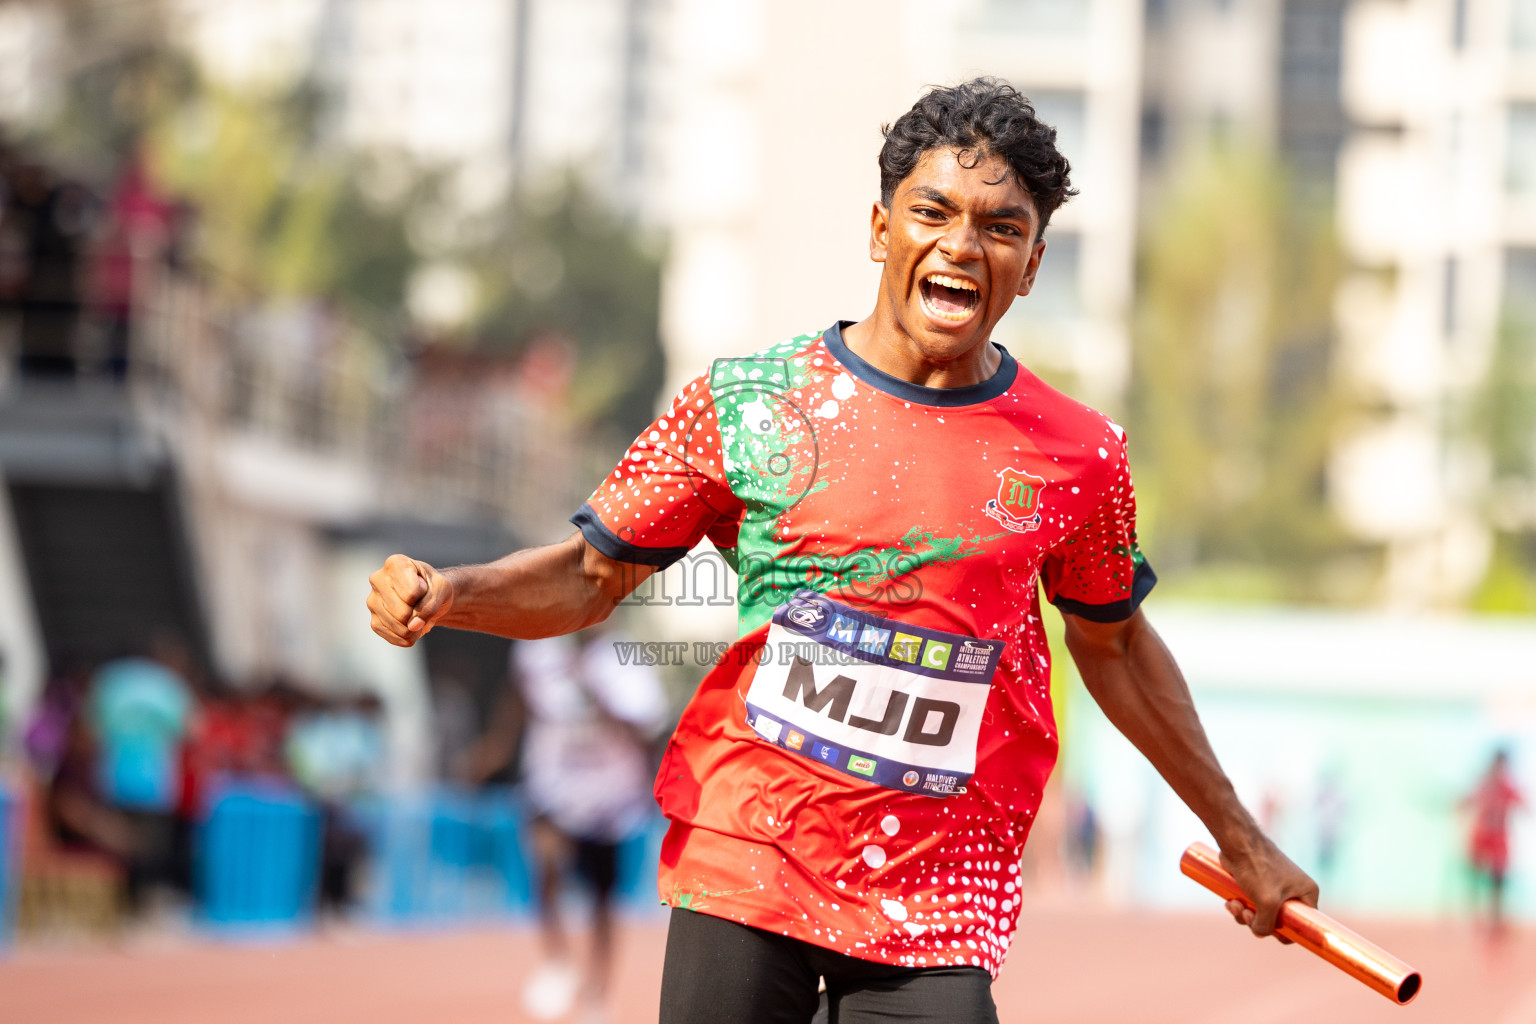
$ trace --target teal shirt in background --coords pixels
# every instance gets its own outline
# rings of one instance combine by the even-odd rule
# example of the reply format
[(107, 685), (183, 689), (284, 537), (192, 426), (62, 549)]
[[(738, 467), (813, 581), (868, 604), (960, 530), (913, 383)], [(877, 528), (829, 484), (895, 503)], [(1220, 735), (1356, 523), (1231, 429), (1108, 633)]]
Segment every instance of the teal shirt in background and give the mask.
[(112, 803), (126, 809), (166, 812), (176, 809), (181, 789), (179, 750), (190, 724), (193, 702), (189, 687), (179, 675), (157, 661), (142, 657), (126, 657), (104, 663), (93, 676), (90, 714), (100, 745), (98, 776), (104, 796)]

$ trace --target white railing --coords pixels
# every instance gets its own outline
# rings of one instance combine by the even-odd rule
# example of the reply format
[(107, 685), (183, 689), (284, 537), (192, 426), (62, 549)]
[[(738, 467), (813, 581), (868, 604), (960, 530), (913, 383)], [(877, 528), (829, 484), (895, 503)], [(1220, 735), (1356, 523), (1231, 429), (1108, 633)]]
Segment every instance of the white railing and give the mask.
[(205, 439), (236, 430), (366, 469), (377, 485), (380, 513), (426, 511), (435, 518), (495, 518), (527, 537), (551, 536), (609, 468), (590, 443), (562, 421), (558, 411), (526, 398), (505, 368), (436, 379), (422, 373), (384, 341), (319, 303), (233, 307), (193, 275), (155, 265), (139, 276), (133, 322), (130, 380), (138, 407), (176, 432), (201, 431)]

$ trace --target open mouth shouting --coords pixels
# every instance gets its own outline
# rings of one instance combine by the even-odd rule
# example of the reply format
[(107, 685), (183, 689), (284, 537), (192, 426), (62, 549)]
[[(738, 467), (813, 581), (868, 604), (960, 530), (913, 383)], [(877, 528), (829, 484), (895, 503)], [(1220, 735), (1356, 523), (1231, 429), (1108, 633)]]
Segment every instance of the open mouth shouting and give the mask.
[(923, 307), (928, 314), (937, 320), (950, 324), (960, 324), (970, 319), (980, 307), (981, 297), (978, 286), (971, 281), (938, 273), (929, 273), (921, 281), (919, 287)]

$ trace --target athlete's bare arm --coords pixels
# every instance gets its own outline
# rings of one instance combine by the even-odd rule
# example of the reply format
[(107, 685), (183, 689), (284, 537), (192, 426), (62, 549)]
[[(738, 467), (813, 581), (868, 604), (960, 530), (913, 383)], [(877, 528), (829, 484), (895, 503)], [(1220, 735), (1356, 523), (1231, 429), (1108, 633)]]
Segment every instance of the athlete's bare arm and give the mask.
[(605, 620), (619, 602), (655, 571), (653, 567), (617, 562), (594, 549), (578, 531), (561, 543), (517, 551), (491, 563), (441, 570), (401, 554), (391, 555), (370, 578), (371, 591), (367, 600), (373, 631), (395, 646), (409, 647), (437, 625), (477, 631), (518, 639), (533, 639), (570, 633)]
[(1103, 624), (1065, 613), (1066, 641), (1087, 688), (1111, 722), (1142, 752), (1178, 795), (1204, 823), (1220, 846), (1222, 860), (1257, 906), (1256, 913), (1233, 900), (1226, 905), (1235, 918), (1261, 936), (1272, 934), (1280, 905), (1292, 897), (1316, 907), (1318, 885), (1277, 848), (1242, 805), (1213, 752), (1199, 720), (1184, 679), (1170, 652), (1140, 610), (1123, 622)]

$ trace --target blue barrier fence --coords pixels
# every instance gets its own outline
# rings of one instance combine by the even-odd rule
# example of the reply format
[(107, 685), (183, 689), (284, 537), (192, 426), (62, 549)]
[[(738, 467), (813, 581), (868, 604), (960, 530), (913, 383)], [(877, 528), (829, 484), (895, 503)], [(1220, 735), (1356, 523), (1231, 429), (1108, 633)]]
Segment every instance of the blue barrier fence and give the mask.
[[(348, 826), (365, 836), (363, 914), (386, 924), (449, 926), (459, 922), (531, 915), (534, 909), (534, 864), (527, 813), (512, 790), (467, 791), (443, 788), (412, 797), (364, 801), (340, 811)], [(194, 877), (198, 919), (205, 927), (224, 932), (280, 932), (306, 928), (315, 919), (326, 817), (312, 800), (288, 786), (273, 782), (229, 779), (215, 790), (194, 839)], [(656, 907), (655, 871), (666, 823), (658, 815), (644, 831), (619, 847), (616, 900), (632, 908)], [(12, 942), (20, 872), (20, 807), (15, 795), (0, 786), (0, 949)]]
[(19, 889), (20, 832), (21, 825), (18, 801), (5, 786), (0, 786), (0, 950), (9, 945), (13, 940), (17, 897)]
[(315, 806), (303, 796), (280, 785), (244, 782), (222, 786), (198, 832), (195, 849), (196, 886), (202, 920), (212, 927), (233, 929), (305, 926), (313, 917), (322, 836), (320, 816)]
[[(393, 925), (448, 925), (472, 920), (532, 914), (534, 903), (533, 858), (526, 812), (510, 790), (467, 791), (443, 788), (412, 797), (366, 800), (337, 812), (366, 837), (368, 882), (361, 908), (369, 918)], [(197, 836), (197, 889), (202, 921), (214, 928), (239, 930), (305, 927), (314, 919), (325, 819), (316, 804), (294, 791), (277, 785), (244, 782), (226, 785), (217, 792)], [(616, 898), (631, 907), (656, 907), (655, 874), (664, 823), (658, 816), (645, 831), (620, 846)]]
[(383, 802), (366, 809), (371, 822), (374, 879), (367, 909), (376, 916), (395, 923), (447, 921), (528, 911), (532, 904), (532, 886), (523, 819), (506, 793), (467, 793), (444, 790), (417, 797)]

